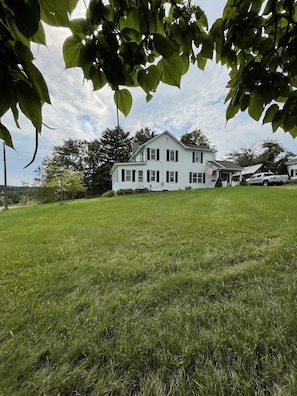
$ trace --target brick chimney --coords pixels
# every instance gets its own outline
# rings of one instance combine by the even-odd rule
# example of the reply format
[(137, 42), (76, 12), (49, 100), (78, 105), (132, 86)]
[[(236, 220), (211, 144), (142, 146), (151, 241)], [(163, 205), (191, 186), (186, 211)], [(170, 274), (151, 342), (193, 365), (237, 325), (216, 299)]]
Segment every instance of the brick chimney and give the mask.
[(132, 144), (132, 154), (133, 154), (137, 151), (140, 146), (139, 142), (135, 141), (133, 141)]

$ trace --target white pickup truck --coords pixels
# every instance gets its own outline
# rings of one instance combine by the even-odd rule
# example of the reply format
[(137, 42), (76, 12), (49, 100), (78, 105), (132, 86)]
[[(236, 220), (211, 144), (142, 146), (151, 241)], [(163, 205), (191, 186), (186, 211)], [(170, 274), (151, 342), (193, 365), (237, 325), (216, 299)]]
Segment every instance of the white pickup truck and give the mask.
[(266, 186), (273, 185), (278, 185), (287, 183), (288, 179), (288, 175), (275, 175), (274, 173), (270, 172), (265, 172), (261, 173), (257, 173), (253, 175), (249, 178), (247, 180), (248, 185), (262, 185)]

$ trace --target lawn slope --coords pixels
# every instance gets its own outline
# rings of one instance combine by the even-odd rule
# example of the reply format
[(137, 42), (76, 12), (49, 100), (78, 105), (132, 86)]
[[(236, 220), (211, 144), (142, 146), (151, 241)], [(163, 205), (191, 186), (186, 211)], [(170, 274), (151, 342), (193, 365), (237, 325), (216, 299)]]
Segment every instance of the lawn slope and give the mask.
[(158, 193), (78, 201), (38, 206), (0, 212), (1, 273), (0, 394), (4, 396), (129, 395), (161, 396), (210, 395), (297, 395), (297, 298), (297, 238), (296, 233), (297, 215), (296, 206), (297, 190), (280, 187), (239, 187), (235, 188)]

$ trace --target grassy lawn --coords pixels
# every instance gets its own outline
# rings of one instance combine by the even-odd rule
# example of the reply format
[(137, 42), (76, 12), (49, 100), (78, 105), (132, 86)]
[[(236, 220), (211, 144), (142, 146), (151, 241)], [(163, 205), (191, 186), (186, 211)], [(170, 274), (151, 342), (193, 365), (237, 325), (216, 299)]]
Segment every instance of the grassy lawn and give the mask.
[(275, 187), (238, 187), (225, 189), (194, 190), (104, 198), (30, 207), (0, 212), (1, 275), (0, 380), (0, 396), (136, 395), (155, 396), (216, 395), (297, 395), (297, 209), (297, 188)]

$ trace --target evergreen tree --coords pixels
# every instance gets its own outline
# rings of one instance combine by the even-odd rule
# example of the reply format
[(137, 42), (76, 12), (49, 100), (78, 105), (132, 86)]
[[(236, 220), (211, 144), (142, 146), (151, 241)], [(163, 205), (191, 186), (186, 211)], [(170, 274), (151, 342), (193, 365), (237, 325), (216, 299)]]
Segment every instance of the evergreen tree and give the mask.
[(113, 129), (108, 128), (104, 131), (100, 140), (101, 146), (101, 155), (102, 163), (107, 164), (112, 164), (116, 162), (127, 162), (131, 156), (132, 150), (132, 139), (129, 132), (125, 132), (121, 127), (116, 127)]

